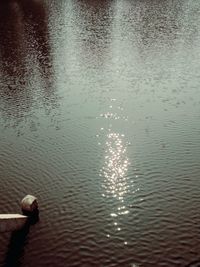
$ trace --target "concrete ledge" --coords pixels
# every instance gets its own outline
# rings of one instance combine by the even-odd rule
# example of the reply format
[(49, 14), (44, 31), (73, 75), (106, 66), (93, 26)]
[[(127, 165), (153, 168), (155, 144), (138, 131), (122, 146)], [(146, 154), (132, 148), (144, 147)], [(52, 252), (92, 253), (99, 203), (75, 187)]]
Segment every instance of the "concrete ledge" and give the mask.
[(26, 224), (28, 217), (20, 214), (0, 214), (0, 232), (13, 231), (19, 230)]

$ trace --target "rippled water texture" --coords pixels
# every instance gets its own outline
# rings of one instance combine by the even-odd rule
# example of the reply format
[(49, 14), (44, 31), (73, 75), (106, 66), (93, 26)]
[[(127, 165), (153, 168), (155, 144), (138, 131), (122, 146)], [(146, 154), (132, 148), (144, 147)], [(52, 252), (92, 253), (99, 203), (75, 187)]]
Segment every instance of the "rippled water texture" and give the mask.
[(58, 0), (1, 0), (0, 6), (0, 212), (20, 212), (20, 200), (28, 193), (38, 196), (40, 207), (40, 222), (18, 234), (0, 233), (0, 266), (41, 267), (74, 267), (150, 267), (200, 266), (200, 85), (200, 2), (196, 0), (101, 0)]

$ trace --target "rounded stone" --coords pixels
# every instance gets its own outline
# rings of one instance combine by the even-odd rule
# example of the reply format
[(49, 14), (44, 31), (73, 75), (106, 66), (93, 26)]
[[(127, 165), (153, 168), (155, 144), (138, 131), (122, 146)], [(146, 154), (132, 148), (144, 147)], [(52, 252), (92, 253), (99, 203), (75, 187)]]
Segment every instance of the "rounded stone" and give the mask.
[(35, 196), (31, 195), (28, 195), (24, 197), (21, 202), (21, 208), (23, 212), (28, 213), (33, 213), (37, 211), (38, 211), (38, 205), (37, 198)]

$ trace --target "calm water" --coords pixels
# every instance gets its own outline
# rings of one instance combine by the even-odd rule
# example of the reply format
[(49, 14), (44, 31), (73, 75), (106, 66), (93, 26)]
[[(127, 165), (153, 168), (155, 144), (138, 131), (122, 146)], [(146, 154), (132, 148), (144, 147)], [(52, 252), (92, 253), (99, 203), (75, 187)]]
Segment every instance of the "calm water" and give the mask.
[(0, 197), (0, 213), (20, 211), (19, 203), (26, 193), (37, 195), (40, 205), (40, 221), (27, 231), (13, 235), (6, 233), (0, 235), (0, 265), (8, 267), (52, 267), (137, 267), (151, 267), (200, 266), (200, 47), (200, 2), (196, 0), (58, 0), (9, 0), (0, 1)]

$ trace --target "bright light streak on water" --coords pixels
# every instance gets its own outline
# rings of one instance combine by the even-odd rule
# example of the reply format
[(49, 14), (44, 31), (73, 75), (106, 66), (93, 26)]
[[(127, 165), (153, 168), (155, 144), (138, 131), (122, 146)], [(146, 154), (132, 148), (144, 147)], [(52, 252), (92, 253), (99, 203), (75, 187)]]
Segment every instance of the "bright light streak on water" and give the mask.
[[(126, 175), (128, 170), (129, 160), (126, 153), (127, 148), (124, 144), (124, 135), (119, 135), (121, 134), (109, 132), (107, 135), (107, 139), (105, 147), (105, 165), (101, 168), (100, 176), (104, 178), (103, 185), (105, 192), (101, 195), (104, 197), (111, 197), (117, 200), (117, 206), (116, 210), (113, 210), (110, 216), (117, 219), (117, 217), (121, 215), (125, 215), (130, 212), (124, 204), (124, 199), (127, 193), (129, 188), (129, 184), (128, 184)], [(119, 232), (121, 229), (115, 220), (114, 225)]]

